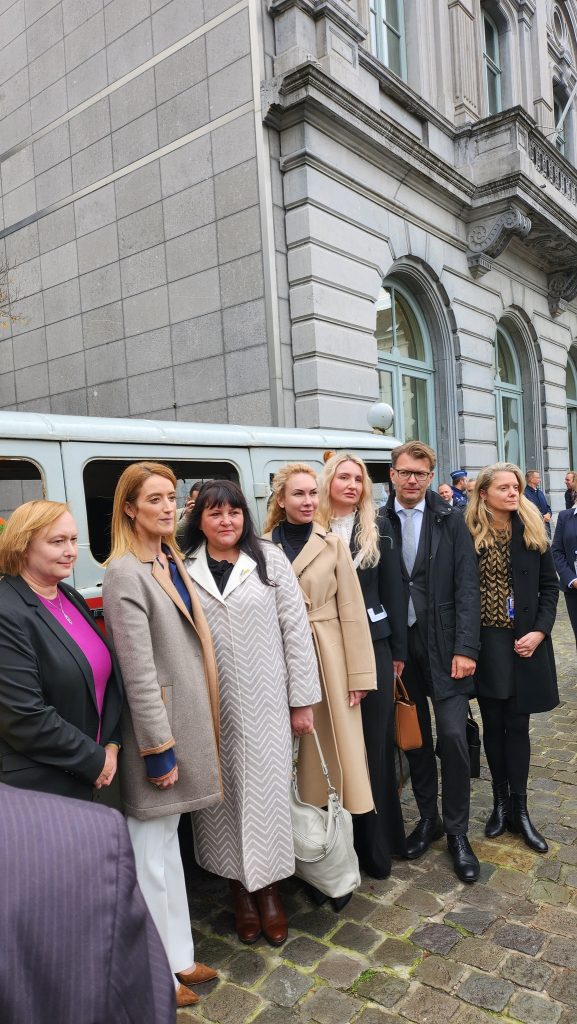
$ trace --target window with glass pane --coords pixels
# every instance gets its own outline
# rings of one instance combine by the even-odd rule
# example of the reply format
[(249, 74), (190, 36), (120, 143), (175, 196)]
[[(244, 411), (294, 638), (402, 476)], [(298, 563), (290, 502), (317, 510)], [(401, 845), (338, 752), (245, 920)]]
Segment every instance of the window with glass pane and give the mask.
[(520, 400), (516, 397), (502, 395), (502, 400), (503, 461), (511, 462), (517, 465), (521, 465), (521, 407)]
[(488, 15), (484, 13), (483, 17), (484, 31), (484, 55), (485, 79), (487, 108), (489, 115), (501, 111), (501, 66), (499, 44), (499, 35), (497, 27), (493, 21)]
[[(558, 96), (554, 96), (554, 102), (553, 106), (554, 114), (554, 121), (556, 127), (561, 119), (565, 105)], [(565, 150), (565, 141), (564, 124), (555, 136), (555, 144), (558, 151), (564, 154)]]
[(502, 329), (498, 328), (497, 332), (496, 349), (498, 375), (501, 383), (507, 383), (515, 386), (519, 386), (518, 371), (516, 359), (512, 346)]
[(570, 470), (575, 470), (577, 466), (577, 370), (573, 361), (569, 358), (567, 367), (566, 384), (567, 417), (568, 423), (569, 465)]
[(391, 70), (400, 77), (404, 78), (406, 74), (405, 65), (405, 49), (403, 0), (370, 0), (369, 5), (370, 36), (372, 50), (379, 59)]
[(507, 461), (523, 467), (524, 461), (524, 440), (522, 384), (520, 368), (513, 341), (509, 333), (500, 325), (497, 329), (495, 345), (495, 390), (498, 457), (500, 461)]
[(376, 336), (379, 359), (379, 378), (380, 400), (392, 406), (395, 413), (394, 424), (388, 432), (405, 440), (421, 439), (426, 443), (434, 443), (434, 416), (433, 371), (429, 338), (425, 319), (410, 293), (397, 284), (383, 285), (377, 303)]

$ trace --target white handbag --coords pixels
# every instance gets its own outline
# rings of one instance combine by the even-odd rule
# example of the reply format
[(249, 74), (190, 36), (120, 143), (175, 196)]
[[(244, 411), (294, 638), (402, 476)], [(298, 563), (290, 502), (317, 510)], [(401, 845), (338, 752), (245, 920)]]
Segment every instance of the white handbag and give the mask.
[(295, 874), (328, 896), (334, 898), (345, 896), (359, 886), (361, 881), (358, 860), (353, 843), (353, 827), (351, 813), (342, 807), (337, 793), (331, 783), (316, 731), (313, 731), (322, 769), (327, 785), (327, 810), (301, 801), (298, 790), (297, 774), (299, 745), (298, 736), (293, 739), (293, 763), (290, 793), (290, 806), (295, 854)]

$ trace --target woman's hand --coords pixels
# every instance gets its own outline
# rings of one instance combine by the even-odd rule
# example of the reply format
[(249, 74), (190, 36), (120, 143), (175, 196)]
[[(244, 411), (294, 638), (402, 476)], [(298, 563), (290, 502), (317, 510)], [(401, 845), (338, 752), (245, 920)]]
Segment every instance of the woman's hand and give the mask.
[(349, 692), (349, 707), (351, 708), (357, 706), (366, 695), (368, 691), (364, 690), (354, 690)]
[(151, 783), (161, 789), (166, 789), (174, 785), (178, 780), (178, 765), (176, 765), (165, 779), (160, 780), (148, 779)]
[(314, 728), (313, 710), (310, 705), (305, 707), (295, 707), (290, 709), (291, 729), (295, 736), (300, 736), (312, 733)]
[(94, 784), (96, 789), (109, 786), (114, 778), (117, 768), (118, 746), (114, 744), (110, 744), (105, 747), (105, 762), (101, 772)]
[(521, 657), (530, 658), (535, 650), (545, 638), (545, 634), (540, 631), (533, 631), (514, 641), (514, 651)]

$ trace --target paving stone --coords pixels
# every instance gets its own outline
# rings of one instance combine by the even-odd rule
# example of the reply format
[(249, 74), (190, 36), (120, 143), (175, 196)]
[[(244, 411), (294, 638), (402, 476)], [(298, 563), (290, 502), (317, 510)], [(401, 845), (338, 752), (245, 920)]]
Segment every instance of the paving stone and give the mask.
[(417, 887), (411, 887), (398, 897), (395, 902), (400, 906), (413, 911), (420, 915), (425, 917), (434, 916), (442, 911), (443, 906), (443, 902), (433, 895)]
[(356, 1018), (355, 1024), (406, 1024), (406, 1018), (402, 1018), (396, 1015), (391, 1015), (383, 1010), (372, 1007), (367, 1007), (361, 1012), (360, 1016)]
[(333, 985), (338, 988), (349, 988), (352, 984), (364, 970), (363, 964), (359, 961), (338, 953), (330, 953), (321, 961), (316, 970), (316, 974)]
[(422, 926), (411, 934), (411, 940), (419, 946), (433, 953), (447, 954), (459, 940), (459, 934), (456, 930), (440, 924), (430, 923)]
[(564, 1003), (571, 1005), (573, 1014), (577, 1005), (577, 974), (573, 971), (564, 970), (558, 972), (553, 980), (548, 986), (548, 992), (551, 997)]
[(577, 838), (577, 830), (573, 828), (569, 828), (562, 825), (549, 823), (542, 826), (540, 830), (545, 838), (567, 845), (571, 845)]
[(577, 865), (577, 847), (571, 847), (563, 848), (562, 846), (556, 854), (557, 859), (563, 863), (573, 865), (573, 866)]
[(419, 879), (419, 885), (426, 890), (440, 895), (444, 895), (454, 890), (461, 884), (453, 872), (440, 868), (435, 868), (424, 874)]
[(525, 1024), (557, 1024), (563, 1009), (559, 1004), (554, 1004), (551, 1000), (529, 993), (517, 993), (510, 1002), (509, 1013), (514, 1019), (521, 1021)]
[(352, 920), (360, 922), (368, 919), (375, 910), (378, 905), (373, 899), (369, 899), (355, 893), (347, 905), (339, 914), (339, 918)]
[(376, 965), (392, 967), (405, 966), (411, 966), (416, 962), (422, 958), (422, 950), (417, 947), (410, 942), (396, 939), (388, 939), (372, 953), (371, 959)]
[(503, 1010), (514, 991), (514, 987), (510, 982), (482, 974), (472, 973), (459, 987), (456, 994), (461, 998), (475, 1006), (499, 1012)]
[(454, 924), (467, 931), (478, 935), (483, 933), (497, 918), (497, 914), (490, 911), (486, 911), (475, 908), (469, 908), (465, 907), (454, 910), (445, 915), (445, 922)]
[(300, 1024), (301, 1020), (300, 1014), (297, 1010), (276, 1006), (269, 1006), (255, 1018), (255, 1024)]
[(535, 862), (535, 854), (531, 853), (525, 846), (514, 845), (514, 840), (507, 844), (499, 843), (488, 840), (479, 840), (474, 843), (475, 852), (479, 859), (489, 861), (491, 865), (499, 865), (520, 871), (530, 871)]
[(545, 935), (542, 933), (522, 925), (506, 924), (495, 929), (492, 936), (495, 942), (504, 947), (535, 956), (541, 949), (545, 940)]
[(415, 928), (419, 923), (419, 916), (414, 912), (394, 906), (383, 906), (374, 911), (370, 918), (370, 923), (372, 927), (389, 934), (398, 935), (402, 935), (411, 928)]
[(325, 987), (313, 993), (301, 1006), (301, 1018), (303, 1022), (313, 1021), (317, 1024), (348, 1024), (360, 1008), (360, 1004), (354, 998), (338, 991)]
[(458, 1016), (455, 1020), (454, 1024), (495, 1024), (495, 1019), (492, 1015), (490, 1016), (482, 1010), (476, 1007), (468, 1006), (465, 1008), (461, 1003)]
[(528, 900), (519, 900), (513, 902), (508, 909), (507, 914), (509, 918), (520, 922), (524, 924), (528, 924), (532, 925), (538, 910), (538, 906)]
[(525, 895), (531, 884), (532, 880), (530, 876), (521, 872), (508, 869), (499, 869), (492, 877), (489, 883), (489, 887), (493, 887), (498, 891), (508, 893), (519, 896)]
[(535, 926), (545, 931), (552, 933), (557, 933), (571, 937), (577, 938), (577, 915), (567, 910), (552, 906), (546, 906), (540, 907), (534, 921)]
[(260, 1003), (260, 999), (256, 995), (236, 986), (223, 984), (202, 1001), (202, 1011), (205, 1017), (220, 1024), (242, 1024), (249, 1016), (254, 1014)]
[(561, 870), (561, 864), (554, 860), (543, 860), (537, 864), (534, 873), (536, 878), (545, 878), (555, 882), (558, 880)]
[(464, 970), (460, 965), (450, 960), (432, 955), (424, 959), (413, 972), (413, 977), (424, 984), (450, 992), (454, 989), (463, 976)]
[(292, 1007), (312, 986), (312, 980), (295, 969), (283, 965), (275, 969), (266, 980), (260, 990), (261, 994), (272, 1001), (284, 1007)]
[(379, 941), (380, 937), (374, 929), (368, 926), (362, 926), (356, 923), (346, 923), (339, 928), (332, 937), (332, 941), (337, 944), (357, 952), (367, 952)]
[(476, 937), (466, 937), (460, 941), (452, 951), (451, 956), (459, 962), (487, 971), (494, 971), (505, 957), (504, 949), (487, 939)]
[(334, 913), (330, 913), (319, 908), (319, 909), (303, 911), (296, 914), (291, 920), (291, 927), (298, 931), (310, 934), (318, 938), (323, 937), (334, 930), (337, 927), (338, 919)]
[(513, 954), (506, 959), (499, 970), (503, 977), (522, 987), (539, 991), (544, 989), (553, 974), (553, 970), (541, 961), (518, 954)]
[(546, 879), (542, 879), (536, 881), (531, 887), (529, 895), (534, 902), (548, 903), (556, 905), (565, 905), (569, 903), (572, 895), (571, 891), (565, 887), (557, 884)]
[(362, 877), (361, 885), (357, 891), (358, 894), (366, 893), (375, 896), (379, 896), (386, 895), (395, 891), (398, 887), (399, 881), (396, 876), (380, 880), (372, 879), (367, 876)]
[(230, 980), (240, 985), (247, 987), (252, 987), (267, 970), (267, 964), (264, 958), (255, 952), (246, 950), (239, 953), (230, 960), (227, 965), (227, 970)]
[(403, 1003), (400, 1008), (403, 1015), (420, 1024), (425, 1021), (429, 1024), (443, 1024), (454, 1019), (457, 1024), (458, 1018), (459, 1004), (457, 1000), (437, 990), (423, 987), (410, 995)]
[(515, 899), (511, 894), (496, 891), (495, 889), (484, 886), (473, 885), (467, 887), (459, 895), (459, 901), (480, 909), (494, 912), (498, 915), (505, 916)]
[(542, 954), (543, 959), (551, 963), (564, 967), (577, 968), (577, 946), (574, 941), (566, 937), (556, 936), (549, 941)]
[(377, 973), (356, 985), (356, 993), (360, 996), (378, 1003), (391, 1009), (405, 995), (409, 988), (409, 984), (389, 974)]
[(203, 937), (195, 939), (195, 955), (200, 962), (210, 964), (212, 967), (217, 968), (225, 964), (236, 951), (232, 946), (227, 943), (211, 937), (201, 936)]
[(311, 966), (319, 961), (326, 952), (327, 947), (316, 941), (305, 936), (299, 936), (285, 945), (282, 950), (282, 958), (290, 961), (300, 966)]

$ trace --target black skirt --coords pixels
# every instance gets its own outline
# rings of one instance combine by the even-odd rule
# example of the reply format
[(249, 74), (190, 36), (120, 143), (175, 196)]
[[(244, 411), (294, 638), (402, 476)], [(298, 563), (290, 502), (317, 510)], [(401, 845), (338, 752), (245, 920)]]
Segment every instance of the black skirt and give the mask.
[(480, 635), (481, 641), (481, 647), (475, 675), (476, 689), (477, 696), (505, 700), (515, 696), (516, 690), (515, 682), (514, 647), (515, 636), (513, 630), (505, 627), (498, 627), (482, 626)]

